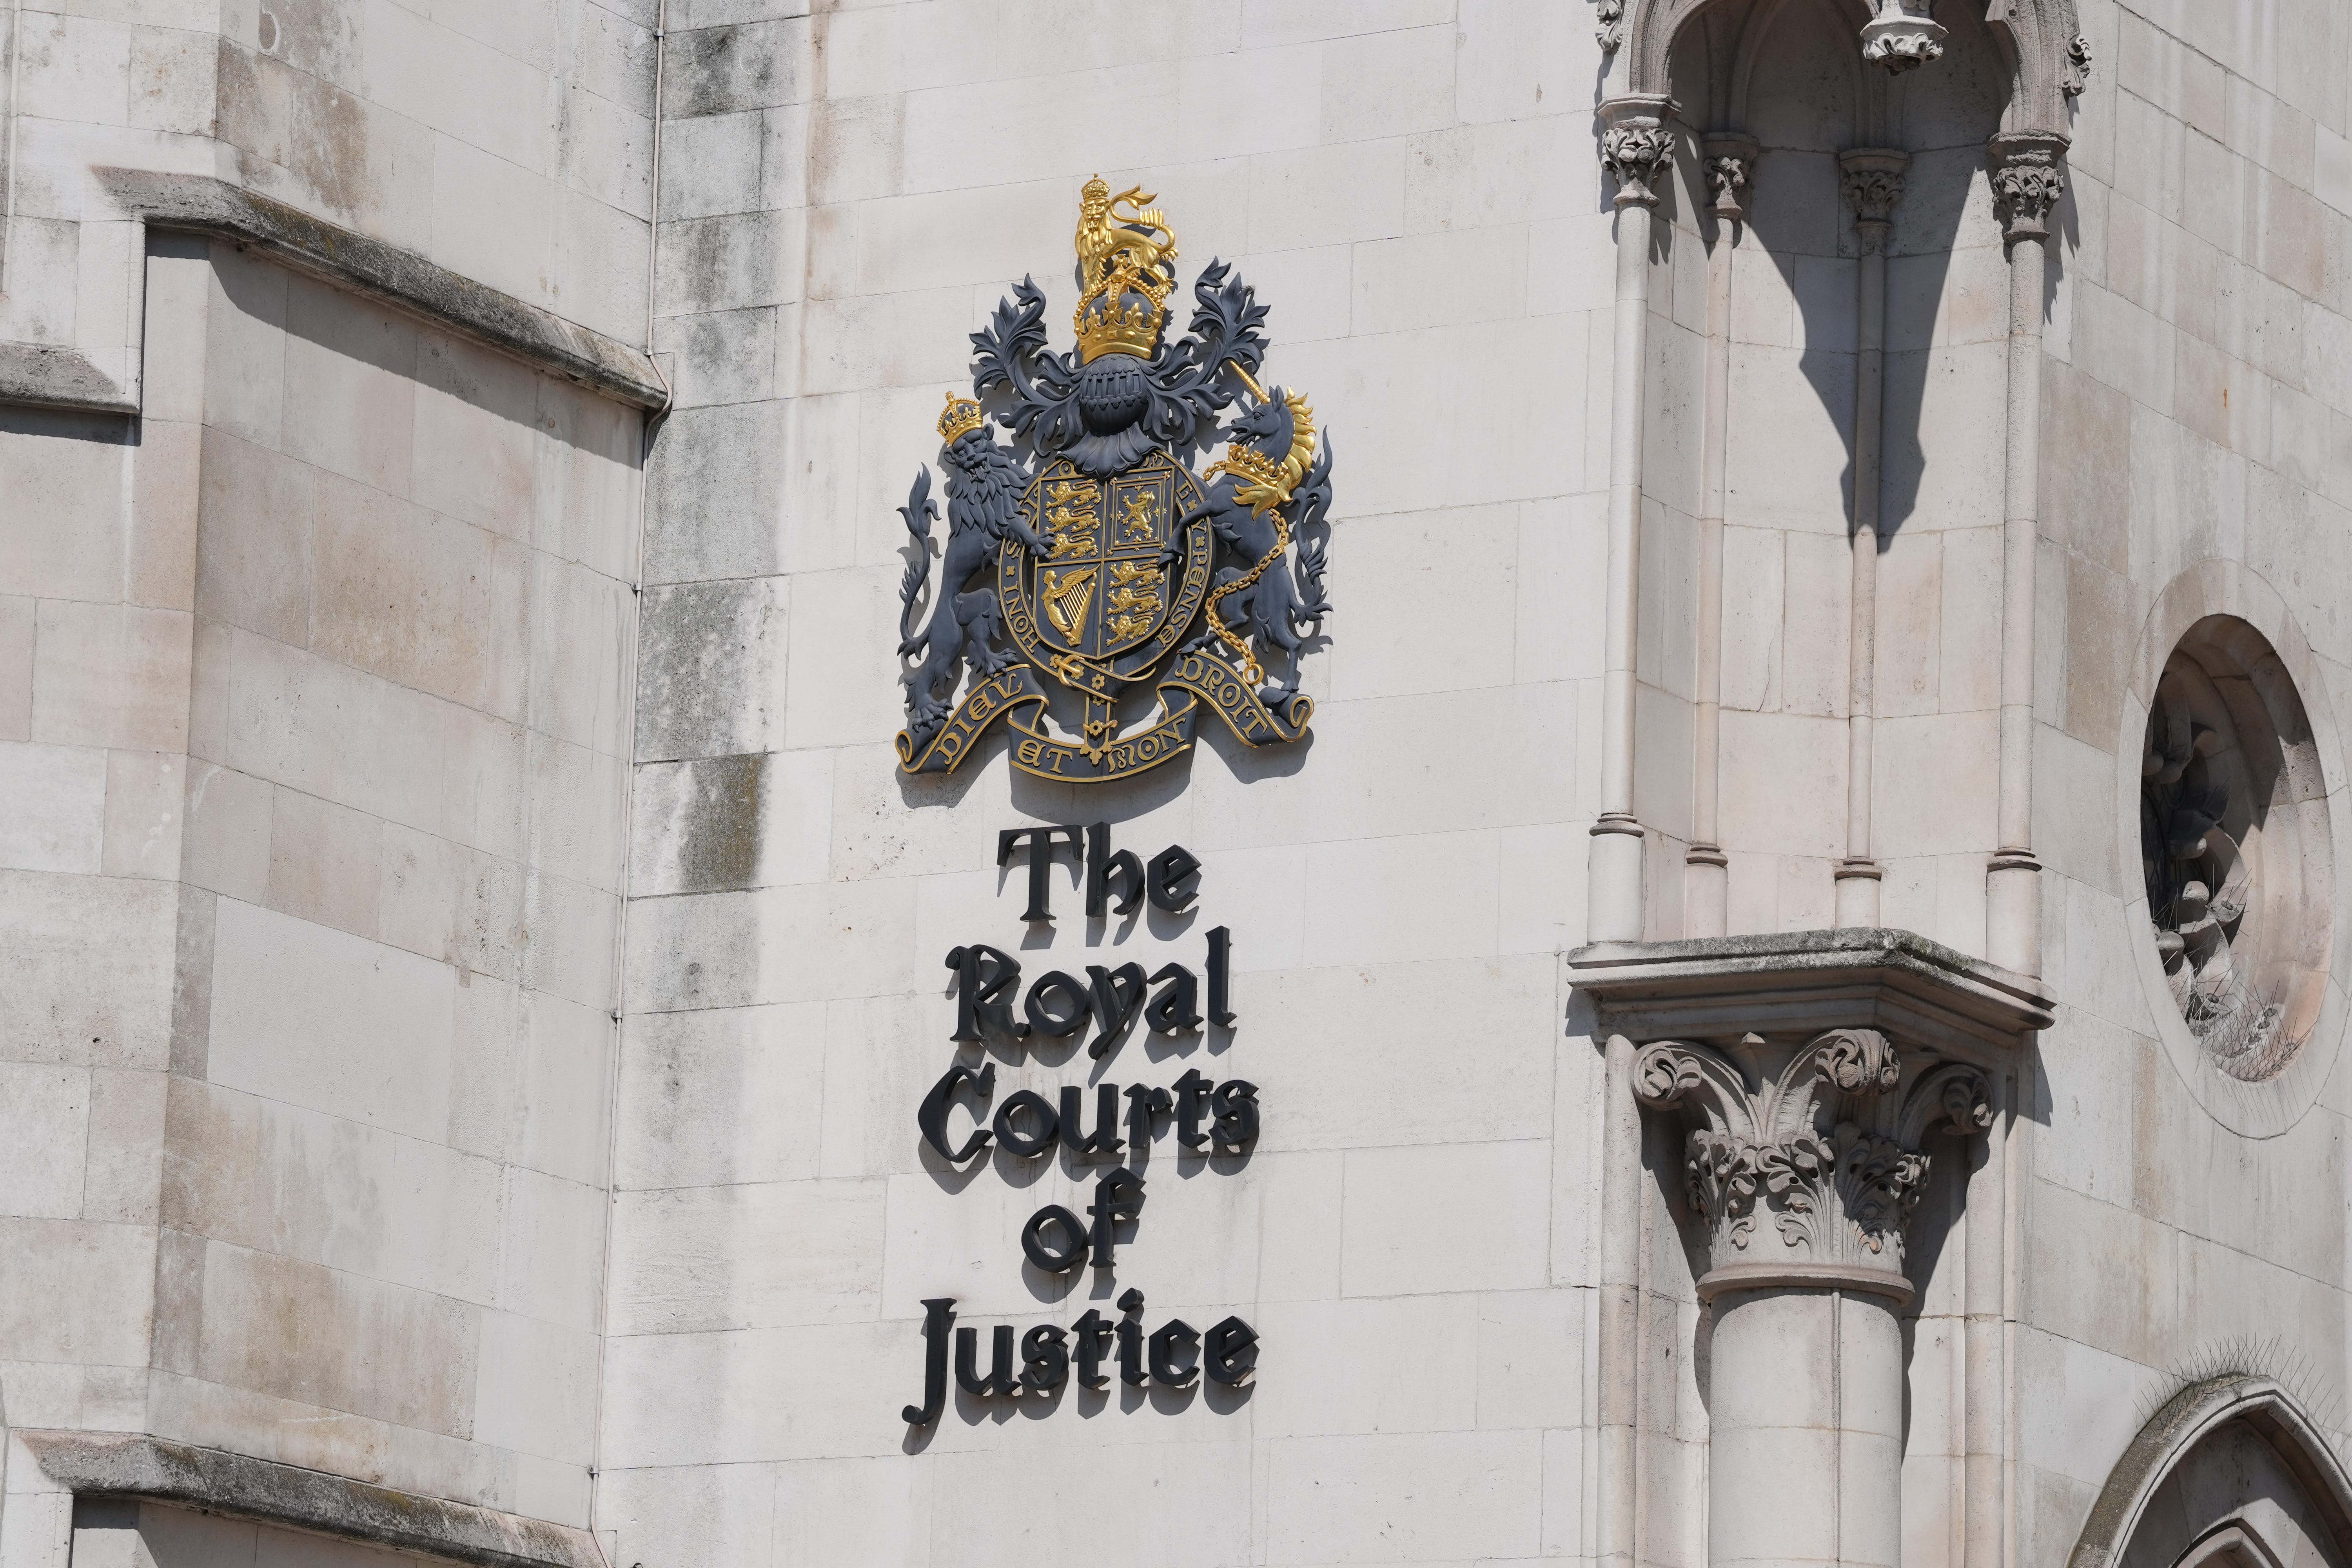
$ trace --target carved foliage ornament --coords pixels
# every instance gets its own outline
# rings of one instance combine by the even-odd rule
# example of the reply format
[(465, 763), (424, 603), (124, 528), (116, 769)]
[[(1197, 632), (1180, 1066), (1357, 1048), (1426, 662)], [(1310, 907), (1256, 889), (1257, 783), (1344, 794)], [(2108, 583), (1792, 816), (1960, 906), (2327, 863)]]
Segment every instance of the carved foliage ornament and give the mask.
[[(952, 771), (1001, 719), (1010, 723), (1015, 768), (1066, 783), (1097, 782), (1135, 774), (1189, 751), (1204, 707), (1248, 747), (1299, 741), (1314, 707), (1300, 690), (1299, 649), (1332, 608), (1324, 595), (1332, 449), (1302, 394), (1259, 384), (1266, 310), (1224, 263), (1213, 261), (1197, 278), (1189, 335), (1163, 342), (1179, 247), (1168, 218), (1139, 188), (1114, 195), (1098, 176), (1085, 185), (1075, 238), (1079, 288), (1074, 353), (1048, 347), (1044, 291), (1025, 278), (973, 342), (973, 398), (950, 396), (939, 421), (950, 527), (936, 592), (930, 590), (931, 474), (920, 468), (901, 515), (911, 535), (898, 643), (908, 720), (896, 745), (908, 773)], [(1049, 704), (1082, 716), (1077, 734), (1057, 734), (1044, 724)], [(1222, 436), (1226, 454), (1196, 475), (1190, 458)]]
[(2048, 218), (2063, 195), (2063, 147), (2043, 140), (1996, 142), (1991, 173), (1991, 184), (1996, 205), (2004, 217), (2008, 238), (2046, 237)]
[(1933, 20), (1934, 0), (1874, 0), (1872, 19), (1864, 26), (1862, 50), (1864, 60), (1882, 66), (1893, 74), (1900, 74), (1941, 58), (1945, 29)]
[(2086, 36), (2076, 35), (2068, 45), (2065, 62), (2062, 67), (2060, 80), (2061, 89), (2066, 97), (2077, 97), (2086, 89), (2094, 58), (2092, 47)]
[(1659, 200), (1655, 184), (1660, 168), (1670, 161), (1674, 151), (1674, 134), (1661, 124), (1637, 122), (1612, 127), (1604, 133), (1601, 142), (1601, 160), (1605, 170), (1613, 177), (1619, 187), (1615, 199), (1617, 205), (1637, 205), (1654, 207)]
[[(1988, 1084), (1980, 1071), (1964, 1065), (1927, 1063), (1905, 1085), (1905, 1067), (1890, 1040), (1874, 1030), (1834, 1030), (1808, 1042), (1754, 1089), (1740, 1061), (1706, 1046), (1661, 1041), (1643, 1048), (1634, 1061), (1634, 1092), (1653, 1110), (1682, 1109), (1689, 1115), (1685, 1172), (1689, 1202), (1709, 1227), (1711, 1266), (1767, 1262), (1830, 1265), (1900, 1276), (1904, 1268), (1905, 1231), (1926, 1183), (1930, 1159), (1921, 1147), (1928, 1132), (1948, 1125), (1966, 1134), (1990, 1126)], [(1750, 1036), (1743, 1054), (1761, 1060), (1764, 1043)]]

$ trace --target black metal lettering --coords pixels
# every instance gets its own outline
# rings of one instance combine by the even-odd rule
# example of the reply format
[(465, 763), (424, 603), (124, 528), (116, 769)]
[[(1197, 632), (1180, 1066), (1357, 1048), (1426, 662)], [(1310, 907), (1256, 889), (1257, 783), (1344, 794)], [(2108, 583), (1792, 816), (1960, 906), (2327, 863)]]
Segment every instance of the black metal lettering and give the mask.
[(1084, 1131), (1083, 1089), (1076, 1086), (1062, 1086), (1057, 1126), (1064, 1145), (1076, 1160), (1097, 1154), (1116, 1154), (1125, 1147), (1118, 1135), (1118, 1109), (1117, 1086), (1110, 1083), (1097, 1085), (1096, 1128), (1090, 1135)]
[(1131, 1287), (1119, 1297), (1117, 1303), (1124, 1315), (1117, 1325), (1118, 1354), (1121, 1381), (1132, 1385), (1142, 1385), (1148, 1381), (1148, 1373), (1143, 1362), (1142, 1337), (1139, 1317), (1145, 1304), (1144, 1293)]
[(1021, 1375), (1021, 1386), (1027, 1392), (1045, 1394), (1063, 1386), (1068, 1379), (1069, 1356), (1065, 1345), (1065, 1331), (1056, 1325), (1045, 1324), (1033, 1327), (1021, 1339), (1024, 1368)]
[(1126, 1116), (1129, 1142), (1139, 1148), (1148, 1145), (1153, 1135), (1156, 1119), (1172, 1113), (1173, 1103), (1168, 1089), (1134, 1084), (1124, 1090), (1129, 1105)]
[[(1038, 978), (1030, 988), (1023, 1005), (1029, 1027), (1037, 1034), (1050, 1037), (1065, 1037), (1081, 1031), (1092, 1009), (1092, 994), (1083, 984), (1065, 972), (1052, 971)], [(1058, 1006), (1051, 1005), (1056, 996), (1061, 1000)]]
[(1149, 1344), (1149, 1365), (1153, 1380), (1174, 1389), (1190, 1386), (1198, 1371), (1194, 1356), (1200, 1342), (1200, 1335), (1181, 1319), (1172, 1319), (1150, 1335)]
[(1097, 1310), (1090, 1308), (1073, 1326), (1073, 1352), (1076, 1363), (1078, 1380), (1086, 1387), (1100, 1388), (1109, 1381), (1100, 1372), (1104, 1351), (1113, 1340), (1112, 1327)]
[(954, 1319), (954, 1299), (925, 1299), (926, 1316), (921, 1332), (925, 1341), (925, 1386), (922, 1405), (902, 1406), (902, 1418), (911, 1426), (926, 1426), (936, 1419), (944, 1406), (949, 1340)]
[[(1064, 1205), (1055, 1205), (1038, 1210), (1024, 1226), (1020, 1237), (1025, 1257), (1042, 1271), (1055, 1275), (1066, 1273), (1086, 1260), (1088, 1251), (1088, 1231), (1085, 1220)], [(1058, 1249), (1048, 1245), (1044, 1233), (1047, 1226), (1059, 1226), (1066, 1246)]]
[(1152, 905), (1169, 912), (1181, 912), (1194, 899), (1197, 889), (1179, 889), (1178, 885), (1195, 876), (1201, 870), (1201, 861), (1182, 847), (1171, 845), (1152, 859), (1148, 869), (1148, 893)]
[(1192, 973), (1183, 965), (1171, 962), (1150, 977), (1150, 984), (1163, 987), (1152, 998), (1145, 1012), (1145, 1025), (1154, 1032), (1173, 1034), (1197, 1029), (1202, 1021), (1198, 1009), (1198, 984)]
[(977, 1071), (960, 1063), (950, 1066), (925, 1096), (919, 1108), (918, 1123), (922, 1138), (944, 1159), (958, 1165), (981, 1152), (991, 1142), (991, 1133), (985, 1128), (977, 1128), (960, 1150), (950, 1149), (947, 1140), (947, 1115), (960, 1089), (968, 1083), (975, 1088), (977, 1104), (983, 1105), (992, 1094), (994, 1066), (992, 1062)]
[(957, 972), (958, 1024), (950, 1038), (964, 1045), (982, 1042), (984, 1027), (991, 1027), (1016, 1039), (1028, 1034), (1027, 1026), (1013, 1020), (1010, 1003), (998, 998), (1017, 990), (1022, 965), (1008, 953), (987, 944), (978, 943), (954, 948), (947, 956), (946, 966)]
[(1198, 1150), (1209, 1140), (1201, 1131), (1201, 1121), (1213, 1087), (1213, 1080), (1192, 1068), (1178, 1079), (1174, 1086), (1174, 1108), (1178, 1124), (1178, 1140), (1185, 1148)]
[(1098, 1034), (1089, 1046), (1089, 1055), (1097, 1058), (1105, 1054), (1123, 1033), (1145, 1003), (1149, 984), (1140, 964), (1130, 962), (1112, 970), (1101, 965), (1089, 965), (1090, 994)]
[(1228, 927), (1220, 926), (1207, 932), (1208, 951), (1207, 971), (1208, 1016), (1212, 1022), (1221, 1026), (1230, 1026), (1236, 1017), (1230, 1005), (1229, 989), (1231, 933)]
[(1050, 921), (1053, 918), (1050, 908), (1052, 863), (1057, 840), (1066, 841), (1074, 851), (1083, 853), (1083, 840), (1079, 826), (1055, 824), (1000, 830), (997, 866), (1009, 864), (1016, 849), (1025, 847), (1027, 852), (1028, 901), (1023, 919), (1031, 921)]
[(999, 1394), (1013, 1394), (1016, 1384), (1014, 1331), (1011, 1325), (1000, 1324), (992, 1329), (992, 1367), (985, 1378), (975, 1374), (978, 1331), (969, 1326), (956, 1329), (955, 1376), (960, 1388), (982, 1398)]
[(1215, 1116), (1213, 1137), (1219, 1145), (1237, 1149), (1255, 1140), (1261, 1124), (1255, 1086), (1244, 1079), (1219, 1083), (1212, 1099)]
[(1210, 1380), (1231, 1387), (1246, 1381), (1255, 1366), (1258, 1336), (1239, 1316), (1230, 1316), (1209, 1330), (1205, 1339), (1203, 1366)]
[[(1018, 1158), (1027, 1159), (1048, 1151), (1056, 1141), (1059, 1121), (1053, 1104), (1034, 1090), (1023, 1089), (1012, 1095), (999, 1107), (991, 1124), (999, 1145)], [(1017, 1118), (1024, 1111), (1034, 1118), (1037, 1131), (1024, 1133), (1018, 1128)]]
[(1119, 1222), (1137, 1218), (1145, 1201), (1145, 1180), (1121, 1165), (1097, 1177), (1095, 1197), (1088, 1210), (1094, 1221), (1090, 1231), (1092, 1266), (1097, 1268), (1115, 1268), (1116, 1227)]
[[(1111, 910), (1122, 916), (1132, 912), (1143, 896), (1146, 883), (1142, 864), (1132, 849), (1112, 852), (1110, 825), (1103, 821), (1088, 827), (1086, 914), (1099, 918)], [(1115, 879), (1121, 888), (1115, 905), (1112, 901), (1111, 889)]]

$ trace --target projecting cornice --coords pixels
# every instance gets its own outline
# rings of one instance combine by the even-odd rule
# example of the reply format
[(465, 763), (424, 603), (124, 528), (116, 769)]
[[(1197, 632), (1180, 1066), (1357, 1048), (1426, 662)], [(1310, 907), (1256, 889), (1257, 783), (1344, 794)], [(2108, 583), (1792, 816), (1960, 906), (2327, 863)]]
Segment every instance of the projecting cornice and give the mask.
[(1874, 1028), (1911, 1045), (1989, 1067), (2007, 1058), (2023, 1034), (2050, 1026), (2054, 1001), (2040, 981), (1965, 955), (1907, 931), (1876, 928), (1788, 932), (1661, 942), (1602, 942), (1567, 954), (1571, 984), (1595, 1004), (1602, 1031), (1639, 1039), (1733, 1040), (1749, 1034), (1801, 1036), (1834, 1029)]
[[(59, 1498), (101, 1497), (154, 1501), (329, 1534), (485, 1568), (604, 1568), (603, 1557), (586, 1531), (444, 1500), (427, 1498), (306, 1468), (135, 1434), (21, 1430), (13, 1434), (49, 1483), (45, 1489), (10, 1480), (11, 1510), (32, 1504), (44, 1491)], [(69, 1531), (70, 1506), (59, 1517)]]
[(26, 405), (106, 415), (125, 416), (138, 413), (138, 402), (79, 352), (64, 346), (0, 342), (0, 405)]
[(228, 238), (338, 287), (381, 300), (546, 371), (578, 382), (622, 402), (652, 411), (666, 406), (668, 393), (650, 358), (642, 351), (418, 256), (212, 176), (100, 167), (91, 173), (126, 214), (151, 227)]

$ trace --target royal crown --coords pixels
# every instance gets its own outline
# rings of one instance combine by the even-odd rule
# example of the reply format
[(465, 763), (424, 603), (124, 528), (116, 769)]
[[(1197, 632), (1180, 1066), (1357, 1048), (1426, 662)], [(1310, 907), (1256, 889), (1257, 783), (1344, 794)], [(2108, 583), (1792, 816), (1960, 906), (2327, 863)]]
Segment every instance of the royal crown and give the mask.
[(943, 443), (951, 444), (963, 434), (980, 428), (986, 420), (978, 402), (966, 398), (957, 398), (951, 391), (946, 395), (946, 405), (938, 422), (938, 429)]
[(1149, 360), (1156, 352), (1167, 315), (1165, 309), (1146, 297), (1129, 294), (1124, 298), (1125, 310), (1118, 309), (1122, 301), (1106, 294), (1080, 309), (1075, 322), (1081, 363), (1089, 363), (1107, 353), (1125, 353)]
[(1083, 292), (1073, 320), (1082, 364), (1114, 352), (1149, 359), (1156, 351), (1168, 315), (1164, 302), (1173, 289), (1177, 237), (1160, 210), (1144, 205), (1155, 198), (1137, 186), (1113, 196), (1106, 182), (1097, 175), (1083, 187), (1080, 217), (1075, 238)]

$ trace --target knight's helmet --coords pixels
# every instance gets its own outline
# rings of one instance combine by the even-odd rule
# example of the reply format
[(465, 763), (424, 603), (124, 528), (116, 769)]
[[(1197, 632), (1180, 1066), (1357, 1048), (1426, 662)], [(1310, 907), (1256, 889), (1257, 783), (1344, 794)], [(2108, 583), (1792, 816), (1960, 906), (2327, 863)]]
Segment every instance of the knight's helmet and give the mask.
[(1107, 354), (1126, 354), (1148, 361), (1157, 350), (1168, 314), (1165, 302), (1175, 285), (1176, 237), (1160, 210), (1146, 205), (1155, 198), (1137, 186), (1114, 195), (1098, 174), (1083, 186), (1080, 216), (1075, 238), (1082, 292), (1074, 322), (1082, 365)]

